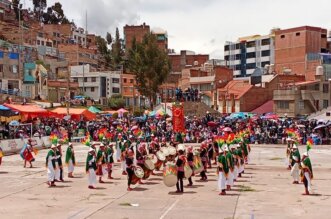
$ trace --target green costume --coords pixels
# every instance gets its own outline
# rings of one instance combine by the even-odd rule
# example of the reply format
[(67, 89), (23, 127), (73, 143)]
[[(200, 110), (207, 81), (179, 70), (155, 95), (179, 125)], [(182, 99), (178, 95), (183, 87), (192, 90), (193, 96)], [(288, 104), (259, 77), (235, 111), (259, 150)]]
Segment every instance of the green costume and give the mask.
[(302, 169), (301, 175), (303, 176), (304, 172), (307, 171), (311, 174), (310, 175), (311, 179), (313, 179), (313, 172), (311, 162), (309, 157), (307, 157), (303, 159), (301, 163)]
[(75, 156), (71, 147), (68, 147), (66, 151), (65, 163), (68, 164), (70, 159), (72, 160), (73, 165), (75, 165)]
[[(49, 151), (46, 157), (46, 166), (47, 168), (50, 157), (55, 157), (56, 155), (54, 151), (53, 150), (49, 150)], [(53, 168), (55, 169), (56, 168), (55, 159), (53, 159), (51, 160)]]
[(97, 169), (96, 163), (94, 157), (95, 156), (89, 153), (88, 154), (86, 162), (86, 171), (87, 173), (89, 169), (92, 168), (95, 170)]
[[(297, 162), (301, 163), (300, 162), (300, 156), (301, 158), (300, 153), (298, 149), (296, 150), (291, 152), (291, 166), (295, 166), (293, 165)], [(296, 162), (293, 157), (297, 157), (298, 159)]]
[(227, 162), (228, 167), (232, 172), (234, 168), (234, 159), (232, 154), (230, 151), (225, 153), (227, 154), (225, 155)]
[(104, 155), (104, 152), (103, 151), (99, 149), (97, 155), (97, 163), (100, 163), (101, 161), (101, 164), (105, 164), (106, 162)]
[(113, 149), (109, 147), (106, 149), (106, 159), (107, 163), (114, 163), (113, 156)]
[(219, 171), (226, 173), (224, 174), (227, 175), (229, 171), (229, 165), (228, 167), (226, 156), (223, 155), (225, 154), (220, 154), (218, 158), (219, 166), (220, 164), (219, 169)]

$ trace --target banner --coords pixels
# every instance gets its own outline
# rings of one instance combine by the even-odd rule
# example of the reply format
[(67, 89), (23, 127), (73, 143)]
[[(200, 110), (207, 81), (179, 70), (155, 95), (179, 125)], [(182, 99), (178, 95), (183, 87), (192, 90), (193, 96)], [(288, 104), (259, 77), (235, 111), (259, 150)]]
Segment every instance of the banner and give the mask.
[(184, 132), (185, 130), (184, 113), (184, 109), (182, 104), (173, 104), (172, 108), (173, 122), (173, 131), (176, 132)]

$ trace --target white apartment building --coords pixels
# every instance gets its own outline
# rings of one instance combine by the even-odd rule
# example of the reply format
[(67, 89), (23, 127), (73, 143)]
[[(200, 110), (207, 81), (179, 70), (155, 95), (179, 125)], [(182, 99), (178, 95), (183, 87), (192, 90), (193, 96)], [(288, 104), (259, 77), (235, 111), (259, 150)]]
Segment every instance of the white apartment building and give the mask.
[(82, 94), (91, 98), (96, 101), (100, 100), (104, 105), (105, 101), (113, 95), (116, 94), (121, 94), (121, 71), (117, 71), (95, 72), (90, 72), (90, 66), (88, 65), (83, 66), (72, 66), (70, 69), (71, 77), (74, 81), (79, 83), (79, 87)]
[(253, 73), (256, 68), (263, 68), (267, 65), (273, 65), (275, 61), (274, 52), (274, 34), (272, 33), (266, 36), (257, 35), (239, 38), (236, 42), (232, 42), (226, 41), (224, 48), (224, 58), (227, 62), (229, 68), (233, 69), (234, 73), (234, 77), (245, 77), (249, 76)]

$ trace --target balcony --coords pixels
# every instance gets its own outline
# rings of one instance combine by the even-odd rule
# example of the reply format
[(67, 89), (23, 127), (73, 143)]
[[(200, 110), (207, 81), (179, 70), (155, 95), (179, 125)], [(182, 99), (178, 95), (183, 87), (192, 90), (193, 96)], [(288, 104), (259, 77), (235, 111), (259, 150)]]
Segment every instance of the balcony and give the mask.
[(207, 76), (203, 77), (190, 77), (190, 83), (193, 84), (202, 84), (214, 82), (215, 78), (215, 76)]
[[(66, 81), (58, 81), (48, 80), (47, 85), (49, 86), (47, 87), (62, 88), (66, 88), (68, 86), (68, 82)], [(69, 81), (69, 86), (71, 89), (74, 88), (76, 89), (80, 87), (79, 86), (78, 82)]]

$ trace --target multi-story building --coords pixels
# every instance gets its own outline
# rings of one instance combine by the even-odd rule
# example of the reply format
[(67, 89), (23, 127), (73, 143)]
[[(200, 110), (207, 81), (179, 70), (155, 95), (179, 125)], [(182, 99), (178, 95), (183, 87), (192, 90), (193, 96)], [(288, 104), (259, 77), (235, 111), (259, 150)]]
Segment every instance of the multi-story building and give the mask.
[(305, 76), (307, 80), (315, 80), (315, 75), (316, 67), (320, 65), (320, 61), (313, 58), (315, 54), (324, 53), (328, 52), (327, 47), (327, 30), (319, 27), (303, 26), (304, 27), (299, 27), (275, 31), (275, 69), (277, 73), (286, 73), (291, 72), (296, 74), (300, 74)]
[(0, 48), (0, 89), (6, 91), (10, 90), (11, 91), (20, 89), (22, 85), (22, 76), (20, 68), (22, 68), (22, 65), (20, 65), (20, 56), (18, 52), (11, 52), (7, 50), (1, 50)]
[(234, 77), (245, 77), (249, 76), (253, 73), (256, 68), (262, 68), (268, 65), (274, 64), (274, 35), (272, 32), (271, 34), (262, 36), (261, 35), (257, 35), (239, 38), (236, 42), (226, 42), (224, 48), (224, 58), (227, 62), (229, 68), (233, 69), (234, 73)]
[(170, 60), (172, 73), (173, 72), (180, 72), (187, 67), (198, 66), (200, 66), (207, 62), (209, 59), (209, 55), (205, 54), (196, 54), (192, 51), (184, 50), (179, 53), (181, 54), (169, 54), (168, 56)]
[(150, 33), (150, 26), (143, 23), (143, 24), (138, 26), (134, 25), (125, 25), (123, 29), (124, 31), (125, 49), (127, 53), (131, 48), (134, 37), (137, 43), (141, 43), (142, 42), (145, 35), (149, 33)]
[(87, 96), (96, 101), (100, 100), (102, 104), (106, 104), (108, 98), (115, 94), (121, 94), (121, 71), (96, 72), (91, 72), (88, 64), (83, 66), (73, 66), (70, 68), (71, 76), (74, 82), (78, 82), (80, 90), (83, 95)]
[(168, 38), (167, 31), (164, 30), (160, 28), (153, 28), (153, 31), (152, 29), (151, 33), (156, 36), (157, 42), (157, 46), (158, 44), (159, 49), (164, 50), (166, 53), (168, 50)]
[(58, 47), (59, 54), (59, 58), (63, 59), (68, 61), (70, 66), (80, 65), (87, 64), (91, 65), (94, 69), (98, 67), (98, 60), (99, 54), (98, 56), (98, 51), (94, 49), (90, 49), (84, 48), (81, 46), (77, 44), (75, 45), (71, 44), (65, 45), (60, 44)]
[(143, 101), (142, 99), (145, 98), (141, 96), (137, 88), (137, 85), (136, 81), (135, 76), (134, 74), (122, 74), (121, 85), (121, 87), (122, 95), (125, 100), (126, 105), (127, 107), (134, 106), (141, 106)]

